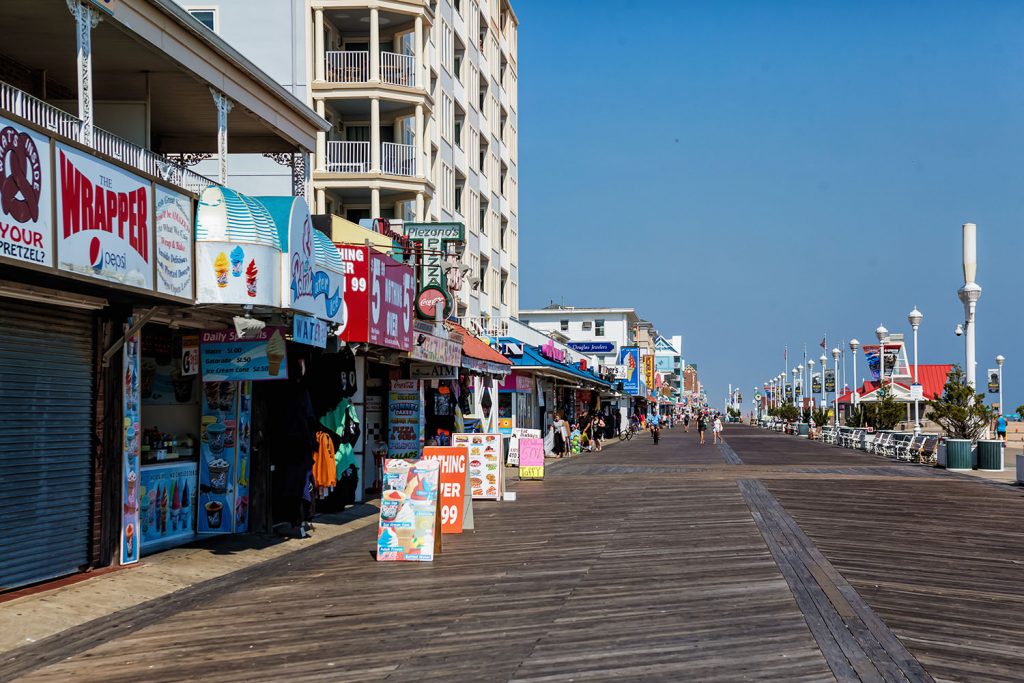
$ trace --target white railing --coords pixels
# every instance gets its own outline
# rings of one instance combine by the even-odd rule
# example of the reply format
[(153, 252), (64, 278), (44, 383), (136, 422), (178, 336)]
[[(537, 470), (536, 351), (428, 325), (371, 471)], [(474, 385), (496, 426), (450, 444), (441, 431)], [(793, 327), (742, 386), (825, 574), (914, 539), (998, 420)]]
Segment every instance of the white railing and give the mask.
[(415, 146), (395, 143), (382, 143), (381, 166), (382, 172), (386, 174), (406, 176), (416, 176)]
[(370, 168), (370, 142), (329, 141), (327, 147), (326, 168), (327, 172), (338, 173), (368, 173)]
[(82, 123), (77, 117), (42, 101), (9, 84), (0, 82), (0, 108), (43, 127), (50, 131), (74, 140), (79, 140)]
[(361, 83), (369, 81), (369, 51), (326, 51), (325, 81), (336, 83)]
[[(165, 157), (121, 138), (100, 128), (93, 127), (93, 149), (130, 167), (161, 178), (170, 183), (195, 193), (217, 183), (176, 163)], [(82, 121), (77, 117), (38, 99), (6, 83), (0, 82), (0, 109), (18, 116), (56, 134), (77, 142), (82, 143)]]
[(415, 61), (414, 56), (388, 52), (380, 52), (380, 61), (381, 81), (388, 84), (409, 87), (415, 87)]

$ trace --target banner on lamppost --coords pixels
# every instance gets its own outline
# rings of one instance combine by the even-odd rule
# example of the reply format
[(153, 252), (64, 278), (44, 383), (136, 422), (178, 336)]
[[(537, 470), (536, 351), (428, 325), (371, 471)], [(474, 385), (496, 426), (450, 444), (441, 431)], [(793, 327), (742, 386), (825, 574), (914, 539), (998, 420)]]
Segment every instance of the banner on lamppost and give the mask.
[(836, 390), (836, 384), (835, 369), (826, 369), (824, 372), (824, 388), (827, 393), (834, 393)]
[(812, 390), (812, 394), (818, 394), (822, 392), (822, 384), (821, 377), (820, 373), (814, 373), (811, 380)]
[(994, 394), (998, 394), (1000, 389), (999, 374), (999, 370), (990, 368), (987, 372), (988, 376), (988, 393)]

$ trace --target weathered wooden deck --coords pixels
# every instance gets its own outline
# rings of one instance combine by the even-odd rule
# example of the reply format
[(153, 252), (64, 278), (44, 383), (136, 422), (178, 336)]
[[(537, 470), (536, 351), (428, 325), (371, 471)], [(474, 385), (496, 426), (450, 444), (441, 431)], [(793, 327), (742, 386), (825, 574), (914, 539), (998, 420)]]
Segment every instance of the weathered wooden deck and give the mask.
[(477, 532), (446, 538), (442, 557), (428, 565), (377, 564), (371, 556), (375, 534), (370, 528), (89, 624), (15, 652), (0, 664), (0, 680), (52, 681), (285, 680), (377, 681), (760, 680), (1021, 680), (1024, 675), (1024, 529), (1024, 497), (1016, 490), (748, 428), (730, 427), (727, 447), (698, 446), (696, 432), (666, 431), (658, 448), (646, 437), (551, 467), (546, 481), (518, 483), (519, 501), (475, 505)]

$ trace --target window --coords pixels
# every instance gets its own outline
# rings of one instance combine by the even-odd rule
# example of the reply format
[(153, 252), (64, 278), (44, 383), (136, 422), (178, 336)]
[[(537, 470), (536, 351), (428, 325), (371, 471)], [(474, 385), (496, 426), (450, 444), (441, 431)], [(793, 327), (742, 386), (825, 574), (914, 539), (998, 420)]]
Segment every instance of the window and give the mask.
[(459, 183), (457, 182), (455, 186), (454, 197), (454, 209), (456, 213), (463, 214), (463, 196), (465, 189), (464, 183)]
[(500, 300), (503, 305), (508, 303), (507, 295), (508, 274), (502, 271), (500, 279)]
[(595, 325), (594, 332), (595, 336), (605, 336), (605, 321), (600, 319), (597, 320), (595, 320)]
[(592, 328), (592, 322), (590, 321), (584, 321), (582, 324), (582, 329), (585, 330), (591, 330)]
[(482, 257), (480, 261), (480, 268), (479, 273), (481, 292), (487, 295), (488, 291), (489, 261), (487, 258)]
[(567, 320), (561, 320), (560, 323), (560, 330), (564, 332), (569, 330), (569, 321)]
[(218, 28), (217, 16), (217, 12), (216, 8), (196, 8), (187, 10), (191, 15), (210, 30), (216, 33)]

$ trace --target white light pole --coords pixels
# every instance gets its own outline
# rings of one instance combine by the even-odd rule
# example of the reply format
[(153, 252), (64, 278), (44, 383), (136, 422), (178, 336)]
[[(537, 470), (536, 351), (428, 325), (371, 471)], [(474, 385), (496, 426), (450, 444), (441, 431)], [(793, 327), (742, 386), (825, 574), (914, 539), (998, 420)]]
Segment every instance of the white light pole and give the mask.
[(825, 372), (827, 368), (827, 358), (824, 353), (819, 357), (822, 376), (822, 408), (824, 409), (827, 405), (827, 391), (825, 383)]
[[(838, 364), (841, 353), (838, 347), (832, 349), (832, 354), (834, 361), (834, 369), (835, 375), (838, 379), (838, 372), (839, 368)], [(838, 406), (838, 383), (834, 395), (835, 426), (839, 427)]]
[(976, 305), (981, 296), (982, 288), (975, 282), (977, 267), (976, 238), (976, 225), (972, 223), (966, 223), (962, 225), (963, 233), (963, 260), (964, 286), (958, 290), (958, 295), (964, 307), (965, 317), (965, 369), (967, 381), (970, 386), (976, 387), (975, 332), (975, 319)]
[(888, 335), (888, 331), (881, 323), (875, 332), (879, 345), (880, 375), (879, 384), (879, 390), (884, 386), (885, 358), (885, 340)]
[[(804, 397), (804, 367), (801, 363), (797, 368), (798, 371), (799, 383), (794, 382), (794, 396), (798, 399), (798, 403), (802, 405)], [(799, 396), (797, 390), (799, 387)]]
[(796, 395), (797, 385), (798, 369), (795, 367), (791, 369), (792, 379), (792, 387), (791, 394), (795, 407), (797, 404)]
[(853, 373), (852, 383), (853, 389), (853, 393), (851, 398), (853, 405), (857, 405), (859, 402), (858, 384), (856, 370), (856, 363), (857, 351), (860, 345), (859, 341), (855, 338), (850, 340), (849, 344), (852, 354), (852, 361), (853, 365), (852, 369)]
[(999, 391), (998, 398), (999, 396), (999, 415), (1005, 415), (1005, 412), (1003, 404), (1003, 365), (1006, 359), (1001, 355), (997, 355), (996, 360), (998, 369)]
[[(924, 315), (915, 307), (908, 315), (908, 321), (912, 328), (913, 333), (914, 355), (914, 383), (920, 387), (921, 383), (919, 374), (918, 353), (918, 330)], [(919, 411), (919, 400), (916, 392), (921, 389), (916, 389), (914, 395), (915, 435), (920, 435), (921, 429)]]
[(816, 362), (812, 359), (807, 360), (807, 373), (810, 391), (810, 397), (813, 401), (814, 397), (813, 386), (813, 368)]

